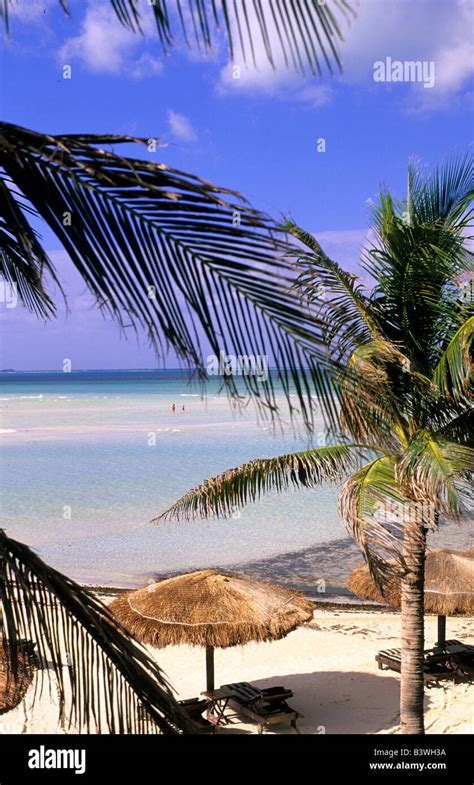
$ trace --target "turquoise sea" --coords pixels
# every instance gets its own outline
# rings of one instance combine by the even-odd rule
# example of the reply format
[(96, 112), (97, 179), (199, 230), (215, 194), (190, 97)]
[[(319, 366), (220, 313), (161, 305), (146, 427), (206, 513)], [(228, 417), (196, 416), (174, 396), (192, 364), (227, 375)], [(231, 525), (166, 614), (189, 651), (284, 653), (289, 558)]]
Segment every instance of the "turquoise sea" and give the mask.
[[(297, 438), (289, 426), (276, 431), (267, 424), (257, 425), (253, 409), (234, 414), (225, 395), (219, 395), (217, 386), (208, 386), (204, 398), (199, 388), (190, 384), (184, 371), (105, 371), (0, 373), (0, 419), (1, 525), (12, 536), (34, 547), (46, 561), (82, 583), (102, 586), (131, 587), (142, 585), (152, 577), (209, 566), (238, 567), (241, 571), (290, 583), (313, 593), (324, 579), (327, 593), (333, 597), (344, 594), (345, 575), (361, 558), (345, 532), (336, 513), (337, 490), (334, 486), (270, 496), (224, 520), (151, 524), (151, 519), (167, 509), (171, 503), (207, 477), (251, 459), (306, 448), (305, 438)], [(467, 545), (472, 527), (448, 526), (437, 540), (459, 548)]]

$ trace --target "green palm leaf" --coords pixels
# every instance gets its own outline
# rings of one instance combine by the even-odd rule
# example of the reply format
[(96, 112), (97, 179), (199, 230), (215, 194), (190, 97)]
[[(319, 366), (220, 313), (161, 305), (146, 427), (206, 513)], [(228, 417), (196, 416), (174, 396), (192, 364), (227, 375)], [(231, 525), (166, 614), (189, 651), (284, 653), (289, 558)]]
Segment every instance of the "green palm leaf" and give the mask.
[(474, 372), (474, 366), (472, 356), (472, 349), (474, 338), (474, 315), (458, 329), (443, 352), (433, 373), (433, 381), (445, 396), (453, 397), (456, 401), (462, 397), (472, 397), (472, 388)]
[(407, 425), (405, 413), (400, 411), (398, 391), (394, 387), (395, 376), (412, 375), (406, 358), (393, 344), (380, 338), (367, 341), (355, 349), (349, 357), (345, 368), (341, 375), (342, 394), (341, 399), (341, 423), (346, 433), (351, 434), (360, 441), (377, 441), (392, 449), (396, 448), (407, 439)]
[(367, 464), (348, 479), (342, 489), (338, 502), (338, 509), (341, 519), (362, 552), (376, 581), (380, 584), (384, 575), (391, 571), (394, 565), (400, 565), (400, 554), (405, 522), (408, 516), (421, 514), (415, 503), (402, 492), (397, 477), (397, 455), (384, 455)]
[(467, 445), (454, 442), (439, 434), (434, 434), (422, 428), (413, 437), (409, 445), (399, 459), (397, 469), (399, 482), (406, 494), (419, 501), (428, 501), (439, 510), (456, 517), (463, 508), (463, 499), (472, 493), (472, 475), (474, 471), (474, 450)]
[[(342, 70), (337, 44), (343, 40), (340, 24), (355, 17), (353, 3), (346, 0), (300, 0), (290, 3), (279, 0), (244, 0), (235, 3), (228, 0), (177, 0), (173, 3), (168, 0), (149, 0), (146, 11), (153, 10), (158, 36), (165, 51), (174, 44), (179, 30), (189, 46), (192, 39), (199, 50), (208, 51), (214, 47), (223, 31), (227, 42), (231, 57), (257, 66), (256, 52), (264, 52), (273, 69), (281, 59), (288, 68), (293, 68), (304, 74), (321, 75), (324, 65), (332, 74), (334, 65)], [(144, 2), (140, 4), (133, 0), (111, 0), (111, 4), (120, 22), (132, 32), (140, 32)], [(1, 0), (0, 13), (8, 29), (9, 5), (14, 0)], [(59, 0), (63, 9), (68, 13), (68, 0)]]
[(460, 444), (465, 444), (474, 449), (474, 407), (465, 408), (461, 413), (454, 417), (449, 418), (449, 421), (440, 429), (440, 433), (447, 438)]
[(175, 520), (229, 516), (237, 509), (257, 500), (263, 495), (272, 491), (281, 492), (292, 486), (302, 488), (314, 487), (324, 482), (340, 482), (356, 465), (360, 458), (360, 448), (355, 445), (334, 445), (271, 458), (257, 459), (207, 480), (199, 486), (191, 490), (164, 513), (154, 520)]
[(310, 249), (310, 253), (291, 252), (300, 273), (296, 283), (296, 288), (304, 300), (317, 309), (317, 314), (327, 322), (328, 326), (325, 336), (327, 343), (336, 358), (347, 357), (347, 352), (368, 341), (379, 337), (379, 331), (376, 320), (376, 315), (358, 277), (343, 270), (338, 264), (327, 256), (315, 237), (301, 228), (291, 221), (286, 221), (282, 228)]
[(23, 638), (35, 643), (40, 666), (39, 675), (41, 690), (45, 679), (53, 679), (60, 698), (60, 714), (80, 730), (101, 732), (105, 728), (111, 733), (176, 733), (190, 728), (186, 716), (172, 695), (160, 668), (117, 622), (105, 606), (73, 581), (47, 565), (25, 545), (9, 538), (0, 529), (0, 605), (3, 621), (3, 642), (11, 653), (11, 677), (15, 678), (18, 665), (18, 650)]
[(472, 268), (472, 255), (468, 249), (469, 233), (472, 227), (473, 167), (471, 154), (463, 158), (448, 162), (430, 175), (423, 177), (411, 168), (409, 172), (410, 191), (411, 195), (409, 201), (396, 201), (389, 192), (383, 192), (373, 212), (375, 240), (366, 250), (364, 258), (365, 269), (377, 282), (372, 298), (374, 308), (383, 314), (384, 337), (396, 343), (416, 367), (417, 371), (430, 377), (439, 355), (439, 347), (460, 325), (465, 317), (459, 306), (458, 278), (464, 272)]

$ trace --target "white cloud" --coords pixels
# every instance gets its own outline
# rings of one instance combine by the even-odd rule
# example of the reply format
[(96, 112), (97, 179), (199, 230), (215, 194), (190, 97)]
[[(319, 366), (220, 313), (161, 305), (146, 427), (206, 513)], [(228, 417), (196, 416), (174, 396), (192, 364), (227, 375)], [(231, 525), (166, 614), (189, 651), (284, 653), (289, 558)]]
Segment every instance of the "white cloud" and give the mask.
[(275, 70), (271, 66), (261, 53), (261, 61), (256, 69), (250, 65), (229, 63), (222, 69), (217, 89), (220, 94), (240, 93), (254, 95), (265, 94), (277, 97), (289, 97), (293, 100), (310, 105), (317, 108), (330, 102), (332, 95), (332, 89), (327, 83), (311, 80), (303, 80), (300, 74), (286, 68), (285, 63), (281, 62)]
[(145, 51), (138, 59), (131, 63), (127, 73), (135, 79), (141, 79), (160, 74), (163, 70), (164, 67), (162, 61)]
[[(346, 37), (346, 43), (340, 48), (344, 64), (343, 81), (354, 84), (372, 80), (374, 62), (390, 57), (394, 60), (409, 61), (433, 61), (435, 65), (435, 86), (427, 90), (420, 84), (409, 85), (409, 99), (403, 92), (405, 109), (421, 111), (443, 105), (454, 97), (464, 86), (468, 77), (474, 73), (474, 40), (471, 33), (474, 27), (474, 6), (470, 0), (399, 0), (395, 2), (368, 0), (358, 8), (358, 16)], [(396, 96), (400, 86), (377, 84), (377, 89), (389, 89)]]
[(304, 85), (296, 90), (293, 97), (299, 102), (310, 105), (314, 108), (318, 108), (330, 103), (333, 95), (333, 88), (326, 84), (306, 83)]
[[(398, 93), (406, 108), (430, 109), (456, 96), (474, 71), (474, 39), (470, 33), (474, 27), (474, 5), (471, 0), (366, 0), (356, 8), (358, 15), (349, 26), (341, 25), (345, 41), (337, 47), (344, 66), (343, 76), (336, 78), (336, 82), (392, 90), (395, 96), (398, 86), (373, 83), (373, 62), (390, 57), (399, 60), (426, 60), (435, 62), (436, 81), (433, 89), (423, 89), (422, 85), (407, 85), (410, 98), (407, 105), (407, 86), (403, 85)], [(275, 71), (268, 62), (264, 50), (261, 46), (256, 53), (256, 68), (237, 62), (240, 72), (228, 64), (221, 70), (218, 91), (226, 94), (233, 93), (266, 94), (308, 103), (317, 107), (328, 103), (335, 92), (334, 83), (326, 73), (321, 81), (309, 78), (303, 81), (300, 75), (286, 68), (282, 55), (277, 55)], [(276, 53), (279, 49), (276, 30), (270, 26), (270, 42)]]
[(168, 121), (171, 132), (176, 139), (186, 142), (191, 142), (197, 140), (197, 135), (189, 119), (184, 115), (178, 113), (171, 109), (168, 112)]
[[(59, 59), (64, 64), (77, 60), (91, 71), (119, 75), (128, 75), (135, 79), (142, 79), (160, 73), (163, 67), (161, 61), (146, 51), (139, 54), (137, 50), (143, 47), (144, 39), (142, 35), (134, 34), (120, 23), (110, 3), (98, 5), (90, 1), (81, 24), (80, 34), (67, 39), (59, 51)], [(152, 15), (144, 15), (143, 24), (144, 32), (153, 35), (154, 31)], [(156, 33), (152, 44), (157, 45)]]

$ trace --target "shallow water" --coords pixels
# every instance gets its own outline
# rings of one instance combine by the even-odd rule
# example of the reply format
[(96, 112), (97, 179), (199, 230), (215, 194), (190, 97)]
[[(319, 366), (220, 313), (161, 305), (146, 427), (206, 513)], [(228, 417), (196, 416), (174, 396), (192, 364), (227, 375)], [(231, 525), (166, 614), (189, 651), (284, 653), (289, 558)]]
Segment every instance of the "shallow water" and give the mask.
[[(149, 577), (209, 566), (238, 566), (254, 574), (278, 579), (312, 591), (322, 577), (328, 593), (339, 593), (349, 569), (361, 560), (354, 545), (348, 540), (336, 513), (337, 488), (328, 487), (269, 496), (224, 520), (153, 524), (149, 522), (189, 489), (218, 472), (252, 459), (306, 448), (305, 439), (297, 439), (289, 429), (283, 434), (263, 425), (257, 427), (253, 410), (233, 416), (226, 397), (217, 395), (217, 387), (209, 387), (206, 399), (177, 372), (86, 372), (70, 374), (0, 374), (0, 428), (7, 431), (0, 436), (1, 504), (2, 525), (10, 535), (35, 547), (46, 561), (82, 583), (123, 587), (142, 585)], [(448, 542), (464, 547), (468, 536), (467, 527), (449, 530)]]

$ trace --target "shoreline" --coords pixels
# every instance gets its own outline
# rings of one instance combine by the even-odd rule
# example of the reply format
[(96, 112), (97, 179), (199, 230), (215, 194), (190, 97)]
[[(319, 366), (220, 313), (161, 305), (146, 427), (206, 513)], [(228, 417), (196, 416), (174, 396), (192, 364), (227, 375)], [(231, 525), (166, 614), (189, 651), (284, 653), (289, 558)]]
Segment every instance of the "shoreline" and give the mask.
[[(396, 608), (380, 604), (362, 601), (358, 602), (339, 602), (335, 600), (317, 600), (313, 597), (308, 598), (314, 603), (315, 613), (319, 610), (330, 611), (356, 612), (394, 614), (398, 613)], [(134, 591), (134, 589), (104, 586), (97, 586), (89, 584), (81, 584), (82, 588), (87, 590), (95, 595), (100, 599), (111, 599), (121, 595)]]

